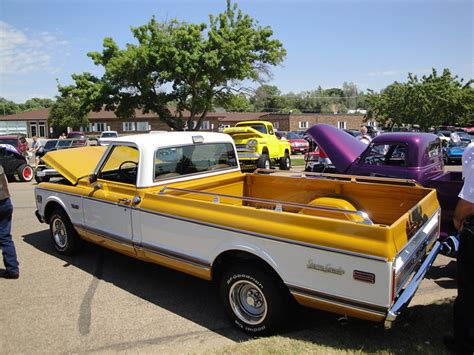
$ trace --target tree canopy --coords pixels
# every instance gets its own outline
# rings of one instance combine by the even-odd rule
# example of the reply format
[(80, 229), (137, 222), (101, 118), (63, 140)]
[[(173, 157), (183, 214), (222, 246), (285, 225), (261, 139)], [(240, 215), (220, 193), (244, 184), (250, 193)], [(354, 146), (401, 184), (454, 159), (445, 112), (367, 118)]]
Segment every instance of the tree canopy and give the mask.
[[(226, 10), (217, 16), (209, 15), (209, 24), (188, 24), (175, 20), (165, 23), (158, 23), (154, 17), (145, 25), (131, 29), (138, 44), (127, 44), (126, 49), (120, 49), (112, 38), (104, 38), (102, 52), (91, 52), (87, 54), (97, 66), (103, 67), (104, 73), (102, 77), (97, 77), (89, 73), (76, 74), (72, 76), (76, 84), (68, 86), (59, 86), (60, 96), (77, 98), (81, 104), (81, 111), (98, 110), (104, 108), (115, 112), (119, 118), (133, 118), (136, 108), (146, 112), (154, 112), (173, 129), (199, 129), (201, 123), (216, 101), (222, 103), (232, 99), (231, 93), (245, 91), (239, 84), (246, 80), (260, 81), (269, 75), (269, 66), (280, 64), (286, 53), (280, 41), (272, 38), (273, 33), (270, 27), (262, 27), (253, 19), (228, 1)], [(170, 104), (175, 104), (175, 113), (170, 108)], [(187, 122), (183, 119), (185, 112), (188, 117)], [(198, 125), (192, 125), (190, 121), (196, 121)]]
[(23, 103), (18, 104), (12, 101), (6, 99), (0, 96), (0, 115), (9, 115), (27, 111), (30, 111), (43, 108), (49, 108), (54, 104), (54, 100), (46, 98), (33, 98), (28, 100)]
[(431, 74), (424, 76), (420, 79), (415, 75), (409, 73), (407, 83), (400, 83), (396, 82), (390, 85), (380, 93), (370, 92), (367, 99), (369, 108), (366, 117), (368, 119), (375, 119), (379, 122), (392, 127), (396, 125), (401, 126), (406, 124), (417, 125), (423, 130), (444, 124), (472, 124), (474, 117), (474, 91), (471, 79), (467, 83), (455, 76), (453, 77), (448, 69), (444, 69), (442, 74), (438, 76), (438, 72), (433, 68)]

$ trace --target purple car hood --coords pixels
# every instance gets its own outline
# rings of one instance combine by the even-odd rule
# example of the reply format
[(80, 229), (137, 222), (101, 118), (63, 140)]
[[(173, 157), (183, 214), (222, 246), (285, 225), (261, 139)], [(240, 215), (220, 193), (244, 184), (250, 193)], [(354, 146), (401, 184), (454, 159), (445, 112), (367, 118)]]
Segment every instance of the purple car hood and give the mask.
[(342, 130), (327, 124), (317, 124), (307, 130), (308, 133), (320, 148), (324, 150), (334, 165), (338, 172), (344, 173), (355, 160), (367, 149), (367, 145), (361, 142), (356, 138)]

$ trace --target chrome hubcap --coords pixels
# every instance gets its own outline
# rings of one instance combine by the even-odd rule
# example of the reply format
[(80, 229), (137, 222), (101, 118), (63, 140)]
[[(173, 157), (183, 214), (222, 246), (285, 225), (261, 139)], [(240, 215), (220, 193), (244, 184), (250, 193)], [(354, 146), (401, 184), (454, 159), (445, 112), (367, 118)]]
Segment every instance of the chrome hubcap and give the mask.
[(265, 162), (265, 169), (270, 169), (271, 168), (270, 163), (269, 159), (268, 161), (267, 159)]
[(267, 312), (267, 303), (264, 295), (258, 287), (253, 282), (247, 281), (239, 281), (231, 287), (229, 294), (229, 299), (231, 307), (234, 313), (239, 319), (248, 324), (256, 325), (260, 323), (265, 319)]
[(56, 218), (53, 222), (52, 227), (52, 231), (53, 237), (55, 242), (59, 248), (63, 248), (66, 246), (67, 242), (67, 234), (65, 226), (62, 220), (58, 218)]

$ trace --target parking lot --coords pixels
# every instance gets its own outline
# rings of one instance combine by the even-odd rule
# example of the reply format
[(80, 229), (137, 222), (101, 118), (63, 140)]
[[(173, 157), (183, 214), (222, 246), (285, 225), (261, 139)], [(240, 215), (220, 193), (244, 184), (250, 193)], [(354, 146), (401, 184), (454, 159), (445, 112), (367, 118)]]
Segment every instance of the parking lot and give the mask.
[[(14, 206), (13, 227), (12, 231), (20, 262), (21, 276), (19, 280), (0, 279), (0, 348), (3, 353), (76, 352), (94, 351), (101, 352), (119, 351), (181, 353), (196, 353), (219, 349), (237, 342), (248, 341), (249, 337), (235, 329), (227, 319), (212, 284), (184, 274), (155, 265), (144, 263), (94, 245), (88, 245), (82, 253), (73, 257), (65, 257), (56, 253), (51, 242), (47, 225), (39, 223), (35, 217), (34, 188), (36, 184), (14, 182), (9, 185)], [(456, 287), (454, 279), (455, 263), (453, 259), (440, 256), (410, 306), (427, 305), (455, 296)], [(310, 338), (319, 327), (337, 322), (339, 316), (316, 311), (305, 311), (298, 315), (298, 320), (285, 336), (290, 338), (295, 334), (306, 333)]]

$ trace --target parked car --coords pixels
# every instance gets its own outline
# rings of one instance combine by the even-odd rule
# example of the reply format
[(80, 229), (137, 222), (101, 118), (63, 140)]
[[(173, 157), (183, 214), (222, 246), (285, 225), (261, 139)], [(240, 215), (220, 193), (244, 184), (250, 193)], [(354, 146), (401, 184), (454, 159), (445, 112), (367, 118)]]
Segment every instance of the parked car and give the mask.
[(455, 143), (451, 141), (448, 143), (447, 147), (444, 148), (444, 160), (446, 165), (453, 164), (461, 164), (462, 162), (462, 156), (466, 147), (467, 147), (470, 142), (464, 140), (459, 141), (461, 142)]
[(283, 138), (287, 140), (290, 144), (291, 148), (291, 154), (303, 153), (302, 154), (309, 152), (309, 144), (300, 134), (293, 132), (282, 131), (278, 131), (274, 133), (276, 134), (276, 136), (281, 139)]
[(20, 134), (16, 134), (18, 135), (6, 135), (0, 136), (0, 144), (7, 144), (12, 146), (21, 154), (25, 153), (23, 152), (28, 149), (28, 144), (26, 143), (25, 136)]
[(98, 140), (98, 145), (109, 145), (111, 140), (115, 138), (118, 138), (118, 132), (116, 131), (103, 131), (99, 137)]
[(33, 169), (28, 163), (25, 157), (16, 150), (12, 145), (6, 144), (0, 144), (0, 164), (3, 166), (5, 174), (9, 180), (13, 180), (16, 175), (20, 181), (24, 182), (28, 182), (32, 180), (33, 176)]
[(271, 122), (265, 121), (245, 121), (237, 123), (234, 127), (224, 129), (224, 133), (229, 134), (233, 139), (236, 145), (241, 168), (248, 169), (260, 168), (269, 169), (273, 166), (278, 165), (282, 171), (291, 169), (291, 157), (290, 159), (291, 148), (290, 143), (284, 140), (280, 140), (275, 134), (274, 128)]
[(440, 139), (436, 135), (428, 133), (385, 133), (374, 138), (368, 146), (357, 139), (330, 125), (324, 124), (317, 124), (309, 129), (308, 132), (319, 146), (326, 152), (332, 162), (331, 167), (316, 163), (307, 165), (307, 172), (318, 172), (407, 179), (415, 180), (422, 185), (437, 189), (438, 197), (442, 210), (442, 233), (450, 235), (456, 232), (452, 220), (454, 211), (463, 182), (460, 172), (443, 173), (444, 164)]

